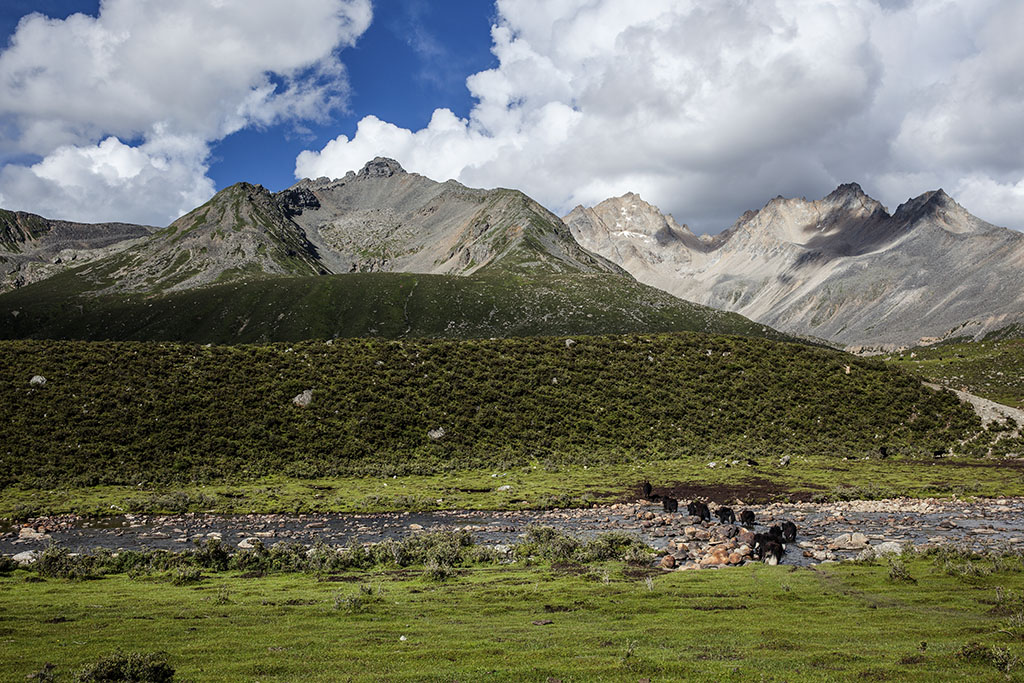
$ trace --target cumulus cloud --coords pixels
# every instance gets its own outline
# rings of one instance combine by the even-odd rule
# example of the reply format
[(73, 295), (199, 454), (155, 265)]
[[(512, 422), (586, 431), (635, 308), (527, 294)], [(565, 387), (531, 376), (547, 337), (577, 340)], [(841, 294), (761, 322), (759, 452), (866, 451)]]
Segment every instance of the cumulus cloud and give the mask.
[(775, 194), (821, 196), (841, 182), (858, 181), (889, 206), (939, 185), (972, 193), (968, 208), (991, 220), (1024, 228), (1024, 216), (994, 210), (1024, 179), (1020, 121), (1024, 119), (1024, 44), (1011, 34), (1024, 22), (1024, 6), (1014, 0), (830, 0), (725, 1), (707, 4), (689, 0), (625, 3), (618, 0), (498, 0), (492, 50), (500, 65), (470, 77), (466, 84), (477, 103), (466, 120), (440, 109), (423, 130), (410, 131), (372, 117), (364, 118), (352, 139), (342, 135), (321, 149), (301, 153), (296, 162), (296, 176), (340, 176), (378, 154), (393, 156), (410, 169), (439, 179), (454, 178), (471, 185), (519, 187), (559, 212), (633, 190), (703, 231), (716, 231)]
[[(0, 159), (42, 158), (35, 164), (7, 164), (0, 172), (0, 200), (6, 207), (55, 212), (83, 220), (123, 219), (163, 224), (208, 197), (214, 187), (206, 176), (209, 144), (243, 128), (288, 120), (321, 119), (343, 105), (349, 87), (337, 52), (350, 45), (368, 28), (372, 14), (369, 0), (301, 0), (291, 3), (263, 0), (103, 0), (98, 17), (77, 14), (59, 21), (34, 13), (21, 20), (8, 48), (0, 54)], [(158, 188), (166, 184), (159, 200), (139, 193)]]

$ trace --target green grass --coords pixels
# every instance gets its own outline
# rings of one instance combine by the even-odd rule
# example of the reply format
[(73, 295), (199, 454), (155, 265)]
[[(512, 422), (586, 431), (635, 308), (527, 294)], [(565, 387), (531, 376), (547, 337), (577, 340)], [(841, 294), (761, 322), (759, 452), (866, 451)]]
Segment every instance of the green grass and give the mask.
[(215, 512), (225, 514), (272, 513), (366, 513), (398, 511), (539, 509), (586, 506), (638, 498), (640, 481), (650, 481), (660, 490), (676, 490), (687, 499), (701, 494), (723, 504), (737, 498), (749, 503), (801, 500), (877, 499), (899, 497), (926, 498), (1024, 496), (1024, 477), (1019, 463), (996, 460), (927, 459), (849, 460), (823, 457), (795, 457), (787, 467), (779, 467), (777, 460), (764, 459), (756, 469), (741, 465), (709, 469), (703, 460), (692, 459), (582, 466), (558, 466), (537, 462), (509, 469), (463, 470), (430, 475), (341, 477), (302, 479), (279, 476), (206, 484), (181, 484), (134, 486), (65, 486), (43, 489), (14, 485), (0, 491), (0, 518), (16, 519), (70, 513), (93, 517), (133, 513), (166, 514), (189, 512)]
[(976, 342), (963, 342), (918, 348), (885, 357), (888, 362), (949, 388), (963, 390), (1003, 404), (1024, 409), (1024, 338), (1009, 338)]
[(21, 680), (50, 662), (55, 674), (66, 676), (115, 651), (166, 651), (181, 680), (208, 681), (444, 681), (459, 680), (540, 681), (737, 680), (741, 681), (954, 680), (988, 681), (1021, 680), (1022, 641), (1010, 625), (1023, 606), (1024, 578), (1018, 560), (1003, 561), (995, 571), (990, 560), (975, 560), (978, 576), (948, 570), (939, 557), (911, 557), (899, 562), (914, 581), (902, 581), (887, 563), (830, 565), (808, 570), (758, 565), (726, 570), (647, 575), (617, 562), (588, 565), (486, 566), (471, 568), (444, 582), (429, 581), (417, 569), (342, 572), (330, 580), (302, 574), (275, 574), (246, 579), (235, 573), (208, 573), (198, 584), (178, 586), (168, 582), (117, 575), (82, 582), (57, 579), (31, 582), (23, 569), (0, 579), (0, 679)]
[[(918, 381), (879, 362), (820, 348), (741, 337), (678, 334), (661, 336), (579, 337), (571, 345), (563, 338), (450, 341), (341, 340), (284, 345), (213, 347), (160, 343), (11, 342), (0, 343), (0, 401), (10, 418), (0, 422), (0, 483), (41, 488), (110, 484), (182, 484), (253, 480), (272, 475), (307, 478), (359, 475), (434, 475), (466, 470), (521, 468), (535, 463), (558, 467), (680, 460), (703, 464), (726, 458), (826, 457), (831, 459), (877, 457), (884, 445), (892, 456), (919, 458), (946, 451), (969, 455), (987, 451), (990, 439), (973, 412), (951, 395), (923, 388)], [(296, 408), (292, 398), (312, 388), (312, 405)], [(1020, 446), (1014, 438), (998, 442), (1003, 452)], [(28, 380), (38, 374), (48, 379), (44, 387), (32, 387)]]
[(36, 338), (98, 340), (165, 340), (207, 343), (240, 343), (354, 337), (415, 338), (477, 338), (567, 334), (602, 334), (695, 331), (786, 339), (784, 335), (740, 316), (686, 302), (622, 276), (607, 274), (563, 274), (524, 276), (505, 274), (465, 277), (395, 273), (371, 273), (293, 278), (268, 278), (161, 295), (87, 295), (91, 284), (72, 270), (0, 296), (0, 339)]

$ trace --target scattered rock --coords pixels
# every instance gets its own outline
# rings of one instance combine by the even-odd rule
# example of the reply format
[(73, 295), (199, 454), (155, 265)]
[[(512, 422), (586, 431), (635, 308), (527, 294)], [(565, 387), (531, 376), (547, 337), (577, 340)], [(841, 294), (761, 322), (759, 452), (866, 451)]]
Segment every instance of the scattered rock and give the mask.
[(15, 554), (11, 558), (21, 566), (26, 566), (32, 564), (37, 560), (40, 553), (37, 551), (26, 551)]
[(29, 382), (31, 386), (40, 387), (44, 386), (47, 382), (46, 378), (40, 375), (36, 375), (31, 378)]
[(893, 541), (887, 541), (879, 544), (871, 548), (876, 555), (897, 554), (902, 553), (903, 549), (902, 545), (900, 543)]
[(21, 540), (34, 541), (45, 540), (51, 538), (48, 534), (38, 531), (34, 527), (27, 526), (20, 529), (18, 537)]
[(313, 395), (312, 389), (307, 389), (293, 398), (292, 401), (296, 407), (305, 408), (311, 404)]
[(673, 569), (677, 566), (676, 558), (672, 555), (666, 555), (660, 560), (659, 566), (663, 569)]
[(833, 539), (828, 546), (830, 549), (839, 550), (858, 550), (868, 547), (868, 538), (862, 533), (856, 532), (852, 534), (848, 533), (841, 534)]
[(780, 460), (780, 466), (787, 466), (790, 462), (791, 459), (789, 455), (785, 455), (787, 456), (783, 456)]
[(505, 485), (500, 486), (495, 490), (499, 492), (510, 491), (514, 488), (510, 485)]
[(428, 430), (428, 437), (432, 440), (436, 441), (444, 438), (446, 434), (445, 428), (441, 427), (437, 427), (439, 428)]

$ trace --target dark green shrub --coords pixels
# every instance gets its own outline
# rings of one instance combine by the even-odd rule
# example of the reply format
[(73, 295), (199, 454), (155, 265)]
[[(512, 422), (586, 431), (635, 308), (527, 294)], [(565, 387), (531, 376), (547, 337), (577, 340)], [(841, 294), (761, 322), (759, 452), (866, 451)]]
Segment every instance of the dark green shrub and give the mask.
[(195, 550), (193, 556), (193, 560), (197, 566), (215, 571), (226, 571), (229, 565), (231, 549), (219, 539), (215, 538), (210, 538), (203, 542), (197, 541)]
[(51, 545), (44, 550), (35, 563), (30, 566), (41, 575), (50, 578), (58, 578), (76, 580), (82, 580), (98, 578), (106, 573), (104, 563), (104, 555), (72, 555), (67, 548)]
[(204, 578), (199, 568), (195, 567), (181, 567), (172, 571), (170, 579), (172, 585), (179, 586), (191, 585), (200, 582)]
[(125, 653), (118, 651), (82, 669), (75, 678), (81, 683), (119, 682), (132, 683), (170, 683), (174, 678), (175, 669), (168, 663), (168, 655), (162, 652), (144, 653), (135, 652)]

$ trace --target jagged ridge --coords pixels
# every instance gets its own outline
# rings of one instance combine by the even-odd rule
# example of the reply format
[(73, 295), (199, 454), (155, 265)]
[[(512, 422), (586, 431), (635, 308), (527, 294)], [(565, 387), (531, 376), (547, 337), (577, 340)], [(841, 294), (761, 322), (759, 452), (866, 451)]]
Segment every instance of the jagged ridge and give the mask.
[(1024, 261), (1024, 235), (991, 225), (970, 214), (940, 189), (909, 200), (891, 214), (854, 183), (841, 186), (820, 201), (774, 198), (758, 211), (748, 211), (734, 225), (714, 238), (695, 239), (690, 232), (673, 239), (652, 240), (615, 227), (626, 218), (642, 216), (644, 222), (656, 221), (661, 212), (633, 195), (607, 200), (592, 209), (577, 208), (565, 218), (579, 243), (626, 267), (637, 279), (686, 299), (741, 314), (790, 333), (832, 340), (852, 347), (908, 345), (951, 334), (980, 335), (1024, 317), (1024, 289), (1018, 276)]

